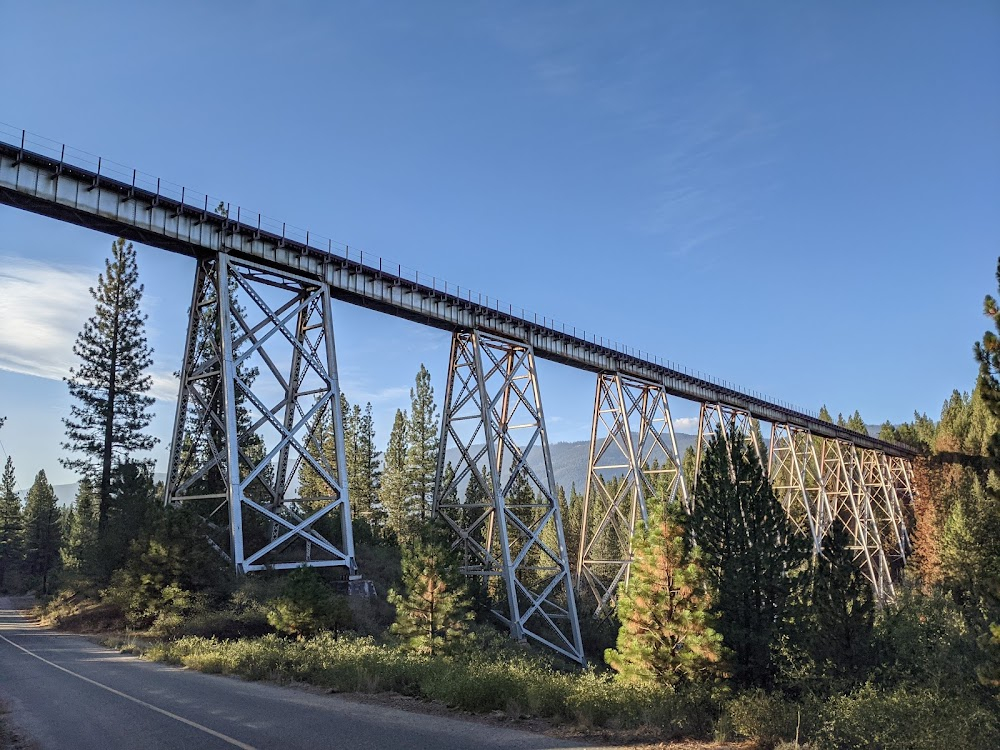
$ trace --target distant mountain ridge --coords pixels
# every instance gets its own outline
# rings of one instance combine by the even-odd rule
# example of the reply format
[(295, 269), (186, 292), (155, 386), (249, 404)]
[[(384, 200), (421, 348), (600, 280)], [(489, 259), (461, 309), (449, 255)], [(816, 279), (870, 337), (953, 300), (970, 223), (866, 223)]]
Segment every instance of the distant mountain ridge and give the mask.
[[(56, 495), (58, 505), (63, 506), (70, 506), (75, 500), (79, 486), (79, 482), (61, 484), (53, 485), (53, 489)], [(166, 474), (158, 472), (154, 474), (154, 482), (166, 482)], [(28, 488), (18, 489), (18, 494), (22, 501), (26, 500)]]
[[(585, 490), (589, 465), (589, 440), (551, 443), (550, 450), (556, 484), (562, 486), (568, 494), (574, 484), (581, 495)], [(60, 506), (71, 505), (77, 494), (78, 482), (53, 485)], [(675, 432), (678, 452), (682, 457), (688, 446), (696, 446), (698, 435)], [(537, 475), (543, 470), (541, 452), (534, 451), (528, 463)], [(446, 461), (457, 462), (458, 456), (458, 449), (450, 449), (446, 455)], [(877, 437), (882, 425), (866, 425), (870, 436)], [(620, 452), (611, 451), (607, 457), (611, 462), (622, 457)], [(155, 482), (166, 481), (166, 473), (154, 473)], [(26, 497), (27, 489), (18, 490), (22, 500)], [(765, 441), (770, 436), (765, 435)]]
[[(589, 466), (590, 440), (580, 441), (551, 443), (550, 451), (555, 482), (569, 494), (574, 484), (581, 495), (585, 490)], [(696, 444), (698, 436), (690, 434), (675, 432), (678, 452), (682, 457), (688, 447)], [(537, 475), (544, 471), (541, 451), (532, 451), (528, 464)], [(606, 455), (605, 464), (625, 459), (619, 450), (612, 448)], [(459, 457), (458, 449), (452, 448), (446, 454), (446, 461), (456, 464)]]
[[(550, 450), (556, 484), (564, 487), (568, 494), (574, 483), (579, 493), (584, 493), (589, 467), (589, 440), (551, 443)], [(79, 482), (53, 485), (60, 506), (68, 506), (72, 504), (77, 494)], [(679, 455), (683, 455), (687, 447), (695, 445), (698, 436), (684, 433), (676, 433), (676, 437)], [(541, 452), (537, 450), (533, 451), (528, 464), (537, 475), (543, 471), (543, 460)], [(446, 460), (456, 464), (458, 457), (458, 449), (450, 449), (446, 455)], [(615, 461), (622, 458), (621, 453), (612, 449), (607, 455), (607, 461)], [(154, 476), (155, 482), (166, 481), (166, 474), (157, 472)], [(27, 487), (18, 491), (23, 501), (26, 496)]]

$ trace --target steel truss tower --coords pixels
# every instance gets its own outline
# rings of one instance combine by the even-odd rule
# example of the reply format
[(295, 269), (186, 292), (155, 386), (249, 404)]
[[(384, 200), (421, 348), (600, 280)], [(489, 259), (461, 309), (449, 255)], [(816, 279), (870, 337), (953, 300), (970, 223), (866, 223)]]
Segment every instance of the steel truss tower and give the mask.
[[(816, 437), (808, 430), (785, 423), (774, 423), (767, 458), (768, 477), (776, 496), (797, 530), (811, 540), (814, 554), (821, 554), (825, 537), (836, 519), (844, 523), (851, 537), (855, 559), (872, 585), (878, 599), (883, 602), (894, 597), (893, 572), (902, 567), (909, 548), (904, 507), (913, 497), (908, 462), (902, 459), (891, 458), (880, 452), (858, 448), (850, 442)], [(746, 412), (715, 404), (702, 404), (700, 417), (697, 464), (700, 468), (702, 451), (719, 432), (727, 442), (735, 435), (751, 442), (760, 456), (762, 447), (757, 422)]]
[(812, 542), (814, 554), (821, 554), (823, 539), (835, 518), (825, 490), (825, 477), (821, 460), (822, 440), (813, 437), (810, 431), (788, 424), (776, 424), (772, 425), (768, 456), (768, 475), (774, 493), (798, 532), (810, 538)]
[[(533, 349), (528, 345), (478, 330), (458, 331), (453, 335), (441, 433), (434, 508), (455, 535), (454, 547), (463, 550), (463, 572), (480, 577), (494, 605), (494, 614), (507, 625), (516, 641), (530, 638), (581, 664), (585, 662), (547, 435), (542, 410)], [(457, 456), (454, 465), (445, 461), (450, 452)]]
[(747, 411), (716, 403), (702, 403), (700, 409), (698, 438), (696, 452), (696, 468), (695, 483), (697, 483), (697, 474), (700, 469), (703, 452), (708, 446), (711, 440), (720, 434), (725, 442), (732, 472), (730, 440), (736, 437), (750, 442), (759, 460), (765, 465), (763, 448), (758, 421)]
[(241, 573), (269, 569), (342, 566), (354, 577), (356, 567), (344, 455), (342, 418), (328, 285), (284, 271), (278, 271), (220, 253), (199, 259), (193, 292), (166, 491), (166, 502), (194, 510), (205, 522), (210, 539)]
[(825, 480), (825, 491), (834, 517), (844, 523), (853, 540), (852, 547), (855, 553), (855, 559), (872, 585), (877, 599), (885, 602), (894, 596), (894, 587), (876, 505), (872, 500), (866, 481), (861, 452), (852, 444), (845, 441), (824, 439), (821, 450), (821, 458)]
[(605, 371), (598, 375), (594, 405), (587, 486), (585, 491), (576, 572), (578, 588), (586, 590), (596, 602), (595, 614), (602, 617), (614, 610), (617, 587), (628, 586), (633, 550), (633, 537), (640, 523), (644, 527), (648, 520), (648, 503), (670, 503), (678, 497), (686, 507), (688, 498), (664, 385)]

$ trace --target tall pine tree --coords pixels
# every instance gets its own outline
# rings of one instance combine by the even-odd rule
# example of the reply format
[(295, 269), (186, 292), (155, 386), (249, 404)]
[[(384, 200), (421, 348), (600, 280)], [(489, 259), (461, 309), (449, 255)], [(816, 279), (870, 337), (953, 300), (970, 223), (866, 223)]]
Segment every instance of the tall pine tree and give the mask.
[(375, 533), (380, 532), (385, 522), (384, 511), (379, 501), (379, 492), (381, 480), (381, 452), (376, 447), (374, 422), (371, 403), (367, 402), (364, 411), (359, 413), (357, 423), (357, 440), (358, 454), (356, 462), (357, 484), (357, 495), (352, 495), (352, 503), (356, 497), (358, 510), (368, 521)]
[(434, 392), (430, 382), (430, 373), (422, 363), (414, 387), (410, 390), (411, 402), (410, 418), (407, 437), (408, 443), (407, 463), (409, 488), (412, 505), (411, 513), (423, 522), (428, 519), (432, 508), (439, 443), (439, 418), (434, 400)]
[(61, 553), (64, 569), (85, 575), (92, 572), (96, 561), (97, 535), (97, 509), (99, 499), (91, 481), (85, 477), (79, 484)]
[(409, 489), (407, 465), (407, 416), (405, 411), (397, 410), (385, 454), (384, 465), (379, 493), (380, 503), (385, 512), (387, 529), (401, 541), (406, 537), (410, 527), (407, 504)]
[(59, 553), (61, 542), (61, 520), (53, 487), (48, 481), (44, 471), (40, 471), (28, 493), (24, 514), (25, 528), (25, 556), (26, 572), (40, 584), (42, 594), (48, 594), (51, 574), (59, 560)]
[(0, 591), (3, 591), (9, 572), (20, 560), (23, 525), (21, 502), (16, 490), (16, 483), (12, 458), (8, 455), (0, 483)]
[(712, 438), (703, 454), (691, 527), (694, 539), (703, 552), (705, 567), (717, 596), (718, 629), (731, 653), (729, 670), (738, 685), (770, 686), (774, 676), (772, 651), (788, 606), (792, 583), (790, 574), (808, 564), (809, 552), (802, 540), (793, 536), (791, 524), (776, 499), (755, 451), (750, 443), (733, 431), (726, 440), (720, 429)]
[(847, 421), (846, 426), (847, 428), (864, 435), (868, 435), (867, 425), (857, 409)]
[(72, 350), (82, 361), (67, 380), (70, 394), (77, 402), (71, 406), (71, 418), (64, 419), (67, 441), (62, 446), (78, 456), (60, 460), (65, 467), (78, 471), (93, 481), (99, 492), (98, 525), (100, 534), (106, 530), (110, 500), (112, 473), (116, 461), (154, 446), (156, 439), (144, 432), (153, 418), (149, 410), (154, 400), (148, 395), (152, 381), (146, 370), (151, 364), (151, 350), (145, 336), (145, 315), (139, 310), (144, 287), (139, 282), (135, 251), (131, 244), (120, 238), (112, 244), (112, 257), (106, 260), (106, 273), (99, 275), (97, 287), (90, 290), (96, 302), (95, 314), (84, 325)]
[(632, 568), (628, 591), (619, 594), (617, 605), (618, 616), (621, 623), (616, 648), (606, 650), (605, 659), (623, 680), (670, 685), (711, 675), (722, 655), (722, 637), (711, 627), (709, 611), (710, 599), (706, 574), (702, 568), (698, 548), (689, 549), (685, 539), (683, 513), (676, 503), (652, 512), (648, 529), (637, 531), (634, 542)]

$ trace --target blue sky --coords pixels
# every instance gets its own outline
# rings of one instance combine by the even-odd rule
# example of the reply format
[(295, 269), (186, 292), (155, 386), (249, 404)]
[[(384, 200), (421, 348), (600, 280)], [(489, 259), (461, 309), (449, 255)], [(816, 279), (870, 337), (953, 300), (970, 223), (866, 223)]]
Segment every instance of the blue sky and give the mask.
[[(0, 49), (0, 121), (149, 172), (563, 321), (808, 408), (860, 413), (870, 422), (907, 420), (915, 409), (936, 415), (950, 390), (973, 385), (972, 345), (987, 325), (980, 313), (1000, 252), (1000, 12), (995, 2), (779, 3), (426, 3), (180, 2), (163, 7), (139, 3), (16, 3), (4, 8), (6, 34)], [(42, 467), (56, 483), (73, 479), (57, 462), (68, 400), (60, 375), (72, 364), (71, 343), (92, 306), (85, 288), (96, 280), (112, 238), (0, 206), (0, 413), (10, 417), (0, 436), (24, 484)], [(449, 340), (445, 334), (341, 304), (334, 313), (344, 391), (354, 400), (373, 400), (381, 443), (422, 361), (442, 398)], [(161, 250), (140, 249), (158, 394), (154, 432), (167, 438), (193, 263)], [(540, 366), (541, 388), (553, 441), (588, 438), (594, 376), (547, 363)], [(671, 406), (683, 430), (697, 409), (676, 399)]]

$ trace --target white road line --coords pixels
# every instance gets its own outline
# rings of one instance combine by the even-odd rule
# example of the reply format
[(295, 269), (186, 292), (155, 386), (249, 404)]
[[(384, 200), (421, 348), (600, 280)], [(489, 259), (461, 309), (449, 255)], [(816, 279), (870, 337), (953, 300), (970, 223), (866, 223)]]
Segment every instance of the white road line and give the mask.
[(0, 635), (0, 639), (6, 642), (25, 653), (53, 667), (79, 679), (170, 718), (206, 733), (242, 750), (258, 750), (254, 747), (207, 727), (120, 691), (79, 674), (52, 662)]

